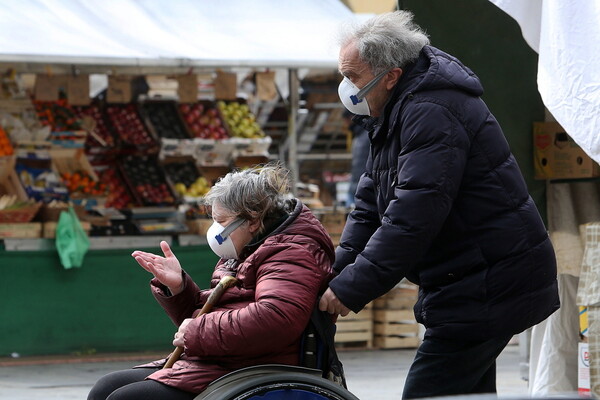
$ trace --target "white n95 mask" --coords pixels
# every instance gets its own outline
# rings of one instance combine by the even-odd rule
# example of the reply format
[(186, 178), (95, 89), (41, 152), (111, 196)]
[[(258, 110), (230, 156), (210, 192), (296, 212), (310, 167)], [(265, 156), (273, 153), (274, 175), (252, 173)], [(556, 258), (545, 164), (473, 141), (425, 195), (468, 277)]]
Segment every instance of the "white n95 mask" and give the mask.
[(370, 115), (370, 109), (365, 97), (389, 71), (384, 71), (376, 76), (361, 89), (352, 83), (349, 78), (345, 77), (340, 83), (338, 90), (338, 94), (343, 104), (347, 110), (357, 115)]
[(216, 221), (211, 225), (206, 234), (208, 243), (213, 252), (222, 259), (237, 259), (238, 255), (234, 244), (229, 235), (246, 221), (240, 218), (235, 220), (225, 227), (221, 225)]

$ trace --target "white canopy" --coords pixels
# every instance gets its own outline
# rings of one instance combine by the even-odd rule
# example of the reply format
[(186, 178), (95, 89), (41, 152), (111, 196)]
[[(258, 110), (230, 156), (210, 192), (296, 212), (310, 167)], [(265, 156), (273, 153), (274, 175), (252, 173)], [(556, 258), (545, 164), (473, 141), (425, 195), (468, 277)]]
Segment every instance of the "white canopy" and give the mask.
[(600, 0), (489, 0), (518, 22), (528, 44), (539, 54), (538, 71), (538, 89), (546, 107), (567, 132), (596, 163), (600, 161)]
[(314, 67), (335, 68), (337, 64), (336, 32), (342, 22), (353, 19), (353, 13), (338, 0), (169, 0), (0, 0), (0, 62), (80, 65), (212, 67)]

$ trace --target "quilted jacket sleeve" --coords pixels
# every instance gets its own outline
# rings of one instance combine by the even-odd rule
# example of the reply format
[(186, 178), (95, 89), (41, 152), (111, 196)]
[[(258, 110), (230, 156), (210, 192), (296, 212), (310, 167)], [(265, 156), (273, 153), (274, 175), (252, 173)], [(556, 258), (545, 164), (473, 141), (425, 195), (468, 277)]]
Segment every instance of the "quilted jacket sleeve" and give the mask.
[(151, 280), (151, 290), (153, 295), (157, 301), (165, 311), (174, 324), (178, 327), (184, 319), (191, 318), (194, 311), (202, 307), (202, 303), (200, 303), (198, 295), (200, 291), (199, 287), (196, 285), (189, 275), (183, 272), (184, 284), (184, 290), (180, 293), (174, 296), (166, 294), (167, 287), (163, 285), (155, 278)]
[(192, 321), (187, 331), (194, 333), (185, 335), (185, 351), (187, 355), (203, 357), (243, 357), (247, 359), (277, 352), (296, 342), (307, 325), (321, 285), (325, 276), (318, 259), (319, 249), (288, 242), (260, 246), (261, 250), (256, 252), (260, 258), (252, 261), (258, 265), (255, 295), (255, 301), (235, 310), (216, 310)]
[(336, 249), (336, 256), (334, 264), (334, 271), (339, 274), (347, 265), (354, 263), (357, 256), (364, 248), (372, 234), (373, 234), (380, 224), (379, 216), (376, 207), (375, 194), (373, 181), (369, 172), (362, 175), (357, 187), (355, 207), (353, 211), (349, 214), (344, 231), (340, 240), (340, 244)]
[[(446, 219), (458, 190), (466, 163), (470, 143), (468, 135), (462, 125), (450, 111), (440, 104), (416, 101), (409, 105), (398, 122), (392, 136), (401, 138), (402, 150), (398, 155), (397, 174), (393, 187), (393, 194), (384, 213), (380, 226), (369, 239), (366, 245), (353, 264), (348, 266), (329, 284), (342, 303), (357, 313), (370, 301), (386, 293), (414, 267), (427, 250)], [(356, 229), (354, 224), (350, 230)]]

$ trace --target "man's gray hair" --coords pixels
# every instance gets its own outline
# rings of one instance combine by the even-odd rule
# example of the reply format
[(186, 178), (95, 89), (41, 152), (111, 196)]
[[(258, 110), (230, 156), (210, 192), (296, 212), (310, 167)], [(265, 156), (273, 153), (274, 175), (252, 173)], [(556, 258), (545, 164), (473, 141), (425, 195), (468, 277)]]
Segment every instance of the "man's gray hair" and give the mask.
[(424, 46), (429, 44), (429, 39), (425, 32), (412, 21), (414, 15), (408, 11), (397, 11), (378, 15), (368, 20), (361, 25), (348, 26), (342, 31), (338, 43), (343, 47), (351, 42), (356, 44), (360, 59), (370, 67), (373, 74), (377, 75), (381, 72), (397, 67), (403, 68), (409, 63), (415, 61), (419, 56), (420, 52)]
[(286, 201), (289, 197), (290, 188), (289, 171), (280, 164), (275, 162), (242, 170), (230, 172), (216, 182), (204, 197), (204, 203), (211, 207), (216, 202), (235, 216), (247, 220), (254, 220), (259, 219), (261, 223), (261, 232), (264, 228), (264, 223), (270, 219), (269, 217), (275, 215), (280, 216), (282, 212), (286, 210)]

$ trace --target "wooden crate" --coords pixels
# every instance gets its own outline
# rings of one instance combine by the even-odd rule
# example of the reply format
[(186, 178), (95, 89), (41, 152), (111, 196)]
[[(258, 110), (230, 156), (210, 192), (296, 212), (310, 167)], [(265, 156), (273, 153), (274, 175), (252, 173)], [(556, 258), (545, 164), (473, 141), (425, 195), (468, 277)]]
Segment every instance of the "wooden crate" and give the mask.
[(357, 314), (351, 312), (351, 313), (344, 317), (339, 317), (336, 323), (336, 328), (335, 343), (337, 346), (348, 347), (362, 347), (371, 348), (373, 344), (373, 311), (371, 307), (367, 306)]
[(12, 223), (0, 224), (0, 238), (40, 238), (42, 231), (42, 224), (38, 222), (30, 222), (26, 223)]
[[(45, 222), (43, 223), (42, 232), (42, 237), (45, 238), (54, 239), (56, 236), (56, 230), (58, 223), (59, 222)], [(86, 221), (80, 221), (81, 225), (83, 229), (88, 235), (89, 237), (89, 233), (91, 229), (91, 223)]]
[(401, 309), (397, 310), (391, 309), (376, 309), (374, 312), (374, 338), (373, 343), (376, 348), (416, 348), (420, 344), (419, 331), (419, 325), (416, 323), (412, 309)]

